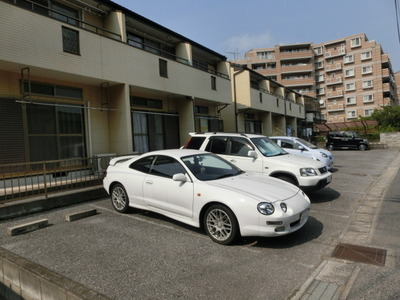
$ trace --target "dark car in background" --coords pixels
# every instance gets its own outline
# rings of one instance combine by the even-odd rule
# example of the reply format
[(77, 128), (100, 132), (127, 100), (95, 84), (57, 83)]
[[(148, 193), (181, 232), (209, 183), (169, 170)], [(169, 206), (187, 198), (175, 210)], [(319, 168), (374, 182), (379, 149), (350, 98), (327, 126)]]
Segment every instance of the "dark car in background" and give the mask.
[(360, 136), (358, 132), (352, 131), (331, 131), (333, 132), (328, 132), (327, 137), (326, 149), (330, 151), (341, 148), (348, 148), (357, 149), (361, 151), (367, 150), (369, 146), (368, 140)]

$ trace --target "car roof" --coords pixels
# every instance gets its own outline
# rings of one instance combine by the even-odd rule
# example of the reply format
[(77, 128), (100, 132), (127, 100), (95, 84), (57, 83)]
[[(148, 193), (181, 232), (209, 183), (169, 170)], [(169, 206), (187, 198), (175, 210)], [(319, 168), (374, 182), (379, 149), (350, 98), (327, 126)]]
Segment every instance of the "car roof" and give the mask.
[(283, 138), (288, 139), (294, 139), (292, 140), (297, 139), (299, 138), (297, 137), (283, 136), (270, 136), (271, 139), (285, 139)]
[(209, 152), (200, 150), (190, 149), (168, 149), (166, 150), (159, 150), (143, 153), (142, 156), (155, 155), (167, 155), (173, 157), (178, 158), (186, 156), (194, 155), (199, 154), (209, 154)]
[(188, 133), (193, 137), (194, 136), (233, 136), (250, 137), (248, 138), (257, 137), (265, 137), (265, 135), (249, 133), (241, 133), (223, 132), (192, 132)]

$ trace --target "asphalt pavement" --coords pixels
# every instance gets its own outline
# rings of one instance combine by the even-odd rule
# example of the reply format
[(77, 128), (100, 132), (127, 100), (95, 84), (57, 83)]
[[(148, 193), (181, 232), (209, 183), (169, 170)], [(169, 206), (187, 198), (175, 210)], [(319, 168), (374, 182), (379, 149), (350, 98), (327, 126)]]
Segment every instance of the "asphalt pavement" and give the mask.
[[(114, 211), (108, 199), (101, 199), (63, 208), (0, 222), (0, 246), (116, 300), (135, 299), (237, 299), (308, 300), (315, 299), (326, 300), (347, 299), (351, 300), (400, 299), (400, 278), (399, 255), (400, 237), (398, 230), (400, 223), (400, 153), (398, 149), (364, 151), (334, 151), (336, 162), (332, 183), (326, 188), (309, 196), (312, 202), (309, 221), (302, 229), (290, 235), (276, 238), (245, 239), (234, 246), (223, 246), (215, 244), (201, 231), (155, 214), (139, 211), (123, 215)], [(26, 234), (11, 236), (6, 232), (10, 227), (44, 218), (49, 219), (50, 226)], [(89, 209), (96, 209), (98, 213), (73, 222), (66, 222), (64, 217)], [(337, 249), (340, 256), (332, 256)]]

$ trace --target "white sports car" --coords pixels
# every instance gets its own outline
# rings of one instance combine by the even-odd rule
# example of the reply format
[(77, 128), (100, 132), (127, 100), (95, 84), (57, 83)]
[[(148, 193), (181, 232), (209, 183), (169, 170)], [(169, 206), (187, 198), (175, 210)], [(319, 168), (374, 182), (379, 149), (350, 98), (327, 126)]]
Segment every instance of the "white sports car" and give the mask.
[(238, 236), (276, 236), (288, 234), (299, 229), (307, 222), (310, 203), (309, 198), (297, 187), (289, 183), (262, 174), (245, 172), (220, 157), (210, 153), (196, 150), (182, 149), (178, 150), (166, 150), (150, 152), (139, 156), (128, 156), (115, 158), (110, 161), (104, 181), (104, 187), (111, 196), (112, 205), (119, 212), (126, 212), (131, 207), (155, 212), (198, 228), (203, 227), (212, 240), (220, 244), (231, 244)]

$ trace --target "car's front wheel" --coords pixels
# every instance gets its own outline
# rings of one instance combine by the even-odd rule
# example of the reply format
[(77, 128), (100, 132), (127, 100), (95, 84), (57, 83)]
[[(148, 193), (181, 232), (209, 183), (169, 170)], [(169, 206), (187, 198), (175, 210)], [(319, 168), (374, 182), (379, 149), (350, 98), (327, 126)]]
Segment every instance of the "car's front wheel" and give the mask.
[(360, 144), (358, 147), (359, 150), (361, 151), (365, 151), (367, 148), (368, 147), (364, 144)]
[(128, 211), (129, 207), (129, 199), (125, 189), (121, 184), (116, 184), (112, 187), (111, 194), (111, 201), (113, 206), (115, 210), (121, 213), (124, 213)]
[(219, 244), (225, 245), (230, 244), (235, 241), (239, 233), (239, 229), (238, 222), (234, 214), (228, 207), (221, 205), (213, 205), (207, 209), (204, 216), (204, 225), (206, 232), (213, 241)]

